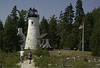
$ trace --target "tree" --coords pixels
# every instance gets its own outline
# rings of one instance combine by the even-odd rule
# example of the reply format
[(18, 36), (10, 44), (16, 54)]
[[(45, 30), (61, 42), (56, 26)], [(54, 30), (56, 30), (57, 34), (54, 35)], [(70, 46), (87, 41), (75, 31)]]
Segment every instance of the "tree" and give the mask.
[(79, 23), (80, 24), (82, 24), (83, 16), (84, 18), (84, 11), (82, 7), (82, 1), (81, 0), (77, 0), (76, 4), (77, 2), (76, 9), (76, 14), (75, 21)]
[(71, 2), (69, 7), (68, 5), (65, 9), (65, 13), (64, 11), (63, 15), (61, 10), (60, 16), (59, 19), (60, 17), (59, 25), (58, 23), (58, 28), (57, 28), (59, 32), (58, 33), (59, 37), (60, 35), (60, 44), (62, 45), (62, 49), (65, 44), (64, 43), (68, 44), (65, 42), (67, 42), (66, 39), (69, 35), (72, 30), (73, 25), (72, 27), (72, 25), (74, 14), (73, 8)]
[(2, 51), (2, 44), (4, 43), (2, 43), (3, 31), (3, 25), (1, 19), (0, 22), (0, 48)]
[(72, 35), (73, 33), (74, 44), (71, 46), (75, 46), (73, 47), (79, 49), (81, 45), (80, 46), (81, 42), (82, 34), (82, 30), (77, 29), (79, 28), (79, 27), (82, 23), (82, 21), (84, 17), (84, 11), (82, 7), (82, 1), (81, 0), (77, 0), (77, 2), (75, 3), (77, 3), (76, 7), (76, 11), (75, 22), (73, 24)]
[(15, 50), (20, 50), (20, 44), (21, 44), (20, 40), (21, 40), (20, 36), (17, 35), (17, 23), (18, 19), (17, 14), (17, 9), (15, 5), (10, 15), (8, 16), (4, 26), (4, 31), (3, 44), (3, 50), (8, 52), (9, 50), (11, 52)]
[(51, 45), (55, 46), (57, 43), (57, 39), (56, 35), (57, 31), (57, 16), (56, 18), (54, 14), (52, 17), (50, 17), (49, 25), (50, 29), (49, 28), (50, 31), (49, 32), (52, 39), (51, 42), (50, 40)]
[(84, 18), (83, 20), (84, 22), (84, 40), (85, 40), (84, 44), (85, 46), (84, 47), (85, 51), (89, 51), (90, 50), (89, 46), (90, 44), (89, 43), (90, 37), (92, 33), (93, 29), (94, 21), (92, 14), (93, 13), (87, 13)]
[(100, 27), (99, 29), (100, 23), (99, 24), (100, 20), (100, 11), (99, 13), (100, 9), (100, 8), (96, 9), (92, 12), (94, 18), (94, 22), (95, 22), (92, 34), (90, 38), (90, 48), (93, 56), (100, 56), (100, 43), (99, 45), (100, 39)]
[(70, 2), (70, 6), (68, 6), (68, 11), (69, 9), (68, 13), (69, 11), (68, 20), (69, 18), (69, 23), (72, 24), (74, 15), (74, 12), (72, 4)]
[(16, 6), (14, 6), (12, 12), (11, 10), (11, 14), (10, 15), (13, 20), (13, 22), (15, 23), (16, 29), (18, 27), (17, 23), (18, 23), (17, 11), (18, 11)]
[(64, 47), (71, 47), (69, 48), (74, 49), (75, 46), (72, 46), (76, 43), (74, 43), (75, 41), (73, 37), (74, 37), (73, 34), (70, 33), (65, 40)]
[(40, 34), (49, 33), (49, 25), (47, 21), (43, 15), (42, 21), (40, 23)]
[(18, 28), (22, 28), (23, 29), (23, 33), (27, 31), (27, 29), (25, 29), (27, 25), (26, 24), (26, 20), (25, 22), (26, 16), (27, 11), (22, 9), (21, 11), (18, 11), (19, 15), (18, 26)]
[(3, 50), (7, 52), (10, 51), (11, 52), (15, 50), (13, 49), (17, 50), (20, 50), (20, 38), (21, 37), (17, 36), (17, 31), (14, 21), (13, 23), (13, 18), (12, 20), (11, 16), (8, 16), (6, 22), (4, 26), (5, 27), (4, 30), (3, 45)]

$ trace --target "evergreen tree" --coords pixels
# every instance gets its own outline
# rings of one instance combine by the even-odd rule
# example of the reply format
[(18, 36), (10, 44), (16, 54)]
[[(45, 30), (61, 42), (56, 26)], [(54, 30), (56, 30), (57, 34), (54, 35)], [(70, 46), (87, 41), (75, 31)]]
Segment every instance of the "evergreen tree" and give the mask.
[(20, 39), (22, 39), (18, 36), (17, 35), (17, 31), (14, 21), (13, 23), (13, 19), (9, 16), (8, 15), (4, 28), (5, 26), (4, 31), (3, 44), (3, 50), (7, 52), (10, 51), (11, 52), (15, 50), (20, 50)]
[(62, 22), (62, 20), (59, 24), (58, 22), (57, 29), (58, 33), (57, 31), (58, 34), (57, 34), (60, 38), (60, 48), (63, 48), (66, 37), (67, 29), (66, 28), (68, 23)]
[(49, 25), (50, 29), (49, 28), (50, 31), (49, 32), (52, 39), (50, 42), (52, 46), (55, 46), (57, 43), (57, 39), (56, 35), (57, 31), (57, 16), (56, 18), (54, 14), (52, 17), (50, 17)]
[(82, 7), (82, 1), (81, 0), (77, 0), (76, 4), (77, 2), (76, 8), (76, 12), (75, 21), (73, 25), (72, 34), (73, 34), (74, 44), (71, 46), (74, 46), (74, 48), (80, 49), (81, 45), (81, 40), (82, 42), (81, 38), (82, 40), (82, 30), (77, 29), (79, 28), (79, 27), (82, 23), (82, 21), (84, 17), (84, 11)]
[(93, 13), (94, 21), (95, 22), (92, 34), (90, 40), (90, 48), (93, 56), (100, 56), (100, 43), (99, 45), (100, 39), (100, 27), (99, 29), (100, 23), (100, 11), (99, 13), (100, 9), (100, 8), (96, 9), (91, 13)]
[(60, 22), (59, 20), (60, 23), (58, 25), (59, 28), (58, 29), (59, 33), (58, 34), (60, 37), (60, 43), (63, 49), (64, 43), (68, 44), (65, 42), (67, 42), (66, 39), (70, 33), (72, 29), (72, 25), (74, 14), (73, 8), (71, 3), (69, 7), (68, 5), (65, 9), (65, 11), (62, 15), (62, 11), (60, 14)]
[(69, 18), (69, 23), (72, 24), (74, 15), (74, 12), (72, 4), (70, 2), (70, 6), (68, 6), (69, 11), (68, 20)]
[(62, 11), (60, 12), (59, 21), (62, 21), (63, 19), (63, 15)]
[(2, 44), (4, 43), (2, 43), (3, 31), (3, 25), (1, 19), (0, 22), (0, 48), (2, 51)]
[(49, 33), (49, 25), (47, 21), (43, 15), (42, 21), (40, 23), (40, 34)]
[(18, 11), (19, 15), (18, 26), (18, 28), (22, 28), (23, 30), (23, 34), (25, 30), (26, 32), (27, 30), (26, 31), (25, 28), (26, 24), (25, 26), (25, 20), (27, 11), (22, 9), (21, 11)]
[(4, 26), (4, 31), (3, 44), (3, 50), (9, 52), (7, 51), (11, 51), (11, 52), (15, 50), (20, 50), (20, 44), (21, 44), (20, 40), (21, 40), (20, 36), (17, 36), (17, 23), (18, 19), (17, 14), (17, 9), (15, 5), (14, 7), (10, 15), (11, 16), (8, 16)]
[(18, 24), (18, 20), (17, 11), (18, 11), (16, 6), (14, 6), (12, 11), (11, 12), (10, 16), (11, 16), (12, 19), (15, 24), (16, 28), (18, 27), (17, 22)]
[(83, 16), (84, 18), (84, 11), (82, 7), (82, 1), (81, 0), (77, 0), (76, 4), (77, 2), (76, 9), (76, 14), (75, 21), (79, 23), (80, 24), (82, 24)]
[(87, 13), (85, 16), (83, 22), (84, 20), (84, 38), (85, 42), (84, 43), (84, 47), (85, 51), (90, 50), (89, 46), (90, 44), (89, 43), (90, 37), (92, 33), (93, 29), (94, 21), (92, 14), (93, 13)]

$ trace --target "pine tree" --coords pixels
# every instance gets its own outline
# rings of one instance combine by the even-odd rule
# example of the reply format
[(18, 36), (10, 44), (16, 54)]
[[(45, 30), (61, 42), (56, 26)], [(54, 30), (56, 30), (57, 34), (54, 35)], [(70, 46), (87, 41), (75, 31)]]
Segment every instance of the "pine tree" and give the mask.
[(66, 39), (68, 35), (69, 35), (72, 30), (72, 26), (73, 28), (72, 24), (74, 15), (73, 7), (71, 3), (70, 2), (70, 6), (67, 6), (65, 9), (65, 11), (62, 15), (62, 11), (60, 14), (60, 20), (58, 26), (59, 27), (58, 30), (59, 31), (58, 34), (60, 37), (60, 43), (63, 49), (64, 43), (68, 42), (66, 40)]
[(25, 20), (27, 11), (22, 9), (21, 11), (18, 11), (19, 15), (18, 24), (18, 28), (22, 28), (23, 30), (23, 34), (25, 30), (26, 33), (27, 29), (25, 29), (26, 24), (25, 26), (26, 21)]
[(2, 51), (2, 44), (4, 43), (2, 43), (3, 31), (3, 25), (1, 19), (0, 22), (0, 48)]
[(74, 12), (72, 4), (70, 2), (70, 6), (68, 6), (69, 11), (68, 20), (69, 18), (69, 23), (72, 24), (74, 16)]
[(99, 29), (100, 23), (100, 11), (99, 13), (100, 9), (100, 8), (96, 9), (92, 12), (94, 18), (94, 22), (95, 22), (92, 34), (90, 38), (90, 48), (93, 56), (100, 56), (100, 43), (99, 45), (100, 41), (100, 27)]
[(76, 14), (75, 21), (79, 23), (80, 24), (82, 24), (82, 22), (84, 15), (84, 11), (82, 5), (82, 1), (81, 0), (77, 0), (76, 4), (77, 2), (76, 9)]
[(54, 14), (51, 18), (50, 16), (49, 27), (50, 27), (49, 31), (50, 29), (49, 33), (52, 39), (50, 42), (52, 46), (53, 44), (53, 46), (57, 44), (57, 39), (56, 35), (57, 31), (57, 16), (56, 18)]
[(40, 27), (39, 25), (40, 29), (40, 34), (49, 33), (49, 25), (47, 21), (43, 15), (42, 21), (40, 23)]
[(17, 36), (17, 23), (18, 19), (17, 14), (17, 9), (15, 5), (10, 15), (8, 16), (4, 26), (4, 31), (3, 44), (3, 50), (8, 52), (9, 50), (11, 52), (16, 50), (20, 50), (20, 44), (21, 44), (20, 40), (21, 40), (20, 36)]
[(78, 29), (81, 24), (82, 24), (82, 21), (84, 17), (84, 11), (82, 7), (82, 1), (81, 0), (77, 0), (76, 4), (77, 2), (76, 7), (76, 12), (75, 21), (73, 25), (72, 34), (73, 34), (74, 44), (73, 43), (74, 48), (80, 49), (79, 48), (81, 47), (81, 43), (82, 39), (81, 41), (82, 37), (81, 34), (82, 36), (82, 30), (80, 30)]
[(84, 47), (85, 51), (89, 51), (90, 50), (89, 45), (90, 45), (89, 42), (91, 34), (92, 34), (94, 22), (94, 17), (93, 19), (92, 13), (87, 13), (85, 16), (83, 22), (84, 20), (84, 31), (85, 29), (84, 34), (84, 38), (85, 42), (84, 43), (85, 46)]

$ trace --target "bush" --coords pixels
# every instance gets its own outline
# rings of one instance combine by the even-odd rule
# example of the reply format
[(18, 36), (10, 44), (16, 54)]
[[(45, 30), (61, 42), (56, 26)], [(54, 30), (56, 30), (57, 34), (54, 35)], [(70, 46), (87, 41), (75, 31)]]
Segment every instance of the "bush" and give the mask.
[(42, 56), (50, 56), (49, 51), (46, 49), (45, 48), (42, 52)]
[(78, 61), (74, 62), (74, 67), (77, 68), (82, 68), (86, 67), (86, 62), (83, 60), (76, 60)]
[(17, 67), (18, 68), (20, 66), (17, 66), (17, 62), (18, 64), (20, 60), (20, 58), (17, 52), (15, 53), (10, 53), (0, 52), (0, 67), (5, 67), (3, 68), (10, 67)]
[(36, 51), (35, 49), (34, 55), (38, 56), (39, 58), (42, 54), (42, 51), (39, 47)]
[(42, 54), (42, 56), (50, 56), (49, 51), (47, 49), (41, 50), (39, 47), (36, 51), (35, 49), (34, 55), (38, 56), (39, 58)]

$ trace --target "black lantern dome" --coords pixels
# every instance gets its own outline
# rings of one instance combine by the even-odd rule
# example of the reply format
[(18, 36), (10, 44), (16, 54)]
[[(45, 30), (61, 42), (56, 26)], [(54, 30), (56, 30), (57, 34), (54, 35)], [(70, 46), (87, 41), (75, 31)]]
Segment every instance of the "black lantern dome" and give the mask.
[(28, 17), (39, 17), (38, 12), (35, 8), (31, 9), (31, 7), (28, 14)]

